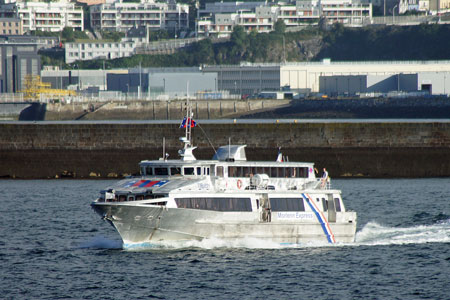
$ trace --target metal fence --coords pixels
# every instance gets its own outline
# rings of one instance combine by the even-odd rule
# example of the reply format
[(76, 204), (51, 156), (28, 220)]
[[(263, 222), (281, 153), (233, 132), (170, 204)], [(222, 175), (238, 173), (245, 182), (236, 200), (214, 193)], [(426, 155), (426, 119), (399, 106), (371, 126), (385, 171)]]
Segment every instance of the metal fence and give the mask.
[(0, 93), (0, 102), (29, 102), (26, 100), (24, 100), (24, 96), (23, 93)]
[(230, 94), (229, 91), (216, 91), (212, 92), (204, 91), (206, 92), (201, 92), (190, 95), (182, 94), (178, 95), (174, 94), (154, 93), (138, 93), (134, 92), (126, 93), (119, 92), (81, 93), (75, 96), (54, 97), (41, 94), (39, 100), (34, 100), (24, 99), (23, 94), (21, 93), (11, 94), (0, 94), (0, 103), (13, 102), (29, 102), (52, 103), (58, 102), (65, 103), (70, 103), (74, 102), (78, 103), (100, 102), (121, 101), (164, 101), (189, 99), (194, 100), (218, 100), (229, 99), (233, 100), (240, 99), (242, 96), (235, 94)]

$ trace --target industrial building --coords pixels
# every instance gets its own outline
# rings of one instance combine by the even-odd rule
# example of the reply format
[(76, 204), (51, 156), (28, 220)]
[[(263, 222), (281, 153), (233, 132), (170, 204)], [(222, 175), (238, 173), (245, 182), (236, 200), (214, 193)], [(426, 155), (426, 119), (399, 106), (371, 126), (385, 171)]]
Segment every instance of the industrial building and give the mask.
[(184, 68), (138, 68), (115, 70), (44, 70), (41, 75), (43, 82), (52, 82), (52, 88), (67, 88), (79, 90), (93, 89), (131, 94), (133, 97), (153, 99), (159, 97), (174, 98), (201, 93), (222, 93), (211, 98), (217, 98), (230, 94), (234, 97), (247, 97), (259, 95), (267, 96), (281, 92), (288, 98), (309, 93), (322, 93), (330, 96), (359, 95), (366, 93), (413, 92), (420, 92), (436, 95), (450, 94), (450, 61), (397, 61), (365, 62), (332, 62), (328, 59), (320, 62), (273, 64), (261, 64), (221, 65)]
[(40, 57), (37, 53), (39, 45), (33, 37), (23, 37), (19, 38), (15, 37), (10, 38), (1, 35), (0, 40), (0, 93), (16, 93), (24, 89), (25, 79), (26, 75), (39, 75), (41, 67), (40, 62)]
[(204, 73), (198, 68), (192, 67), (190, 68), (138, 68), (130, 69), (128, 74), (108, 74), (107, 82), (108, 86), (108, 91), (119, 91), (123, 93), (135, 93), (141, 98), (154, 98), (163, 95), (169, 98), (177, 98), (184, 97), (198, 93), (208, 91), (216, 91), (217, 81), (217, 75), (213, 73)]
[(449, 94), (450, 82), (450, 72), (422, 72), (414, 74), (380, 75), (360, 75), (320, 76), (320, 93), (336, 96), (343, 95), (352, 95), (368, 93), (411, 92), (416, 92), (421, 91), (433, 95), (443, 95)]
[(191, 67), (189, 68), (137, 68), (117, 70), (42, 70), (41, 75), (42, 81), (50, 83), (52, 88), (61, 89), (70, 89), (83, 91), (87, 90), (97, 94), (100, 91), (117, 92), (130, 95), (132, 97), (145, 99), (162, 97), (171, 98), (179, 98), (188, 95), (192, 96), (199, 93), (209, 92), (213, 92), (217, 91), (217, 73), (203, 73), (199, 67)]
[[(331, 93), (338, 93), (342, 92), (351, 93), (366, 91), (376, 91), (380, 86), (380, 92), (385, 91), (390, 84), (394, 91), (399, 89), (394, 76), (399, 76), (400, 81), (417, 80), (417, 90), (427, 89), (431, 94), (448, 94), (450, 90), (450, 82), (448, 82), (446, 73), (450, 72), (450, 61), (378, 61), (356, 62), (333, 62), (328, 59), (318, 62), (313, 62), (270, 64), (259, 64), (243, 63), (239, 65), (211, 66), (205, 66), (202, 71), (218, 73), (218, 90), (227, 90), (234, 94), (245, 95), (253, 95), (265, 91), (272, 91), (287, 88), (291, 90), (308, 90), (315, 94), (325, 90)], [(332, 81), (335, 86), (337, 81), (335, 76), (342, 77), (340, 85), (332, 90)], [(409, 75), (414, 75), (418, 79), (410, 79)]]

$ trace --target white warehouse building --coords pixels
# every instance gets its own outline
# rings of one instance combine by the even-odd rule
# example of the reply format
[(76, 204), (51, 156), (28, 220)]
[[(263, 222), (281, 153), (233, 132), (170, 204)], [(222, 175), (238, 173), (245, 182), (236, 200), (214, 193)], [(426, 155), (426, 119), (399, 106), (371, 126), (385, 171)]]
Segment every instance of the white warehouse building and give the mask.
[[(203, 67), (204, 72), (217, 72), (218, 76), (218, 90), (229, 90), (230, 93), (243, 95), (248, 94), (250, 95), (259, 93), (263, 91), (271, 91), (278, 90), (283, 87), (290, 87), (291, 90), (309, 90), (312, 92), (320, 92), (320, 78), (327, 76), (358, 76), (362, 75), (381, 76), (390, 76), (399, 74), (440, 73), (450, 72), (450, 61), (377, 61), (355, 62), (333, 62), (328, 59), (318, 62), (285, 63), (281, 64), (261, 64), (243, 63), (239, 65), (207, 66)], [(437, 86), (432, 88), (428, 86), (433, 80), (432, 76), (421, 75), (417, 77), (417, 84), (419, 88), (423, 85), (434, 94), (444, 93), (444, 85), (441, 89)], [(449, 94), (450, 88), (447, 86), (445, 92)]]

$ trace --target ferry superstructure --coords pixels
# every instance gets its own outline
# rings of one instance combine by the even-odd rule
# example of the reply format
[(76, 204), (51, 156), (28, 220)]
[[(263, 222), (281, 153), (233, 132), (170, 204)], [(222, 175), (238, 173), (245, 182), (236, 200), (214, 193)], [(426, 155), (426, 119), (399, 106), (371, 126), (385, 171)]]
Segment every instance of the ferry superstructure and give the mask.
[(125, 179), (102, 191), (99, 198), (90, 205), (104, 219), (111, 223), (121, 236), (124, 248), (130, 248), (167, 241), (201, 240), (211, 238), (223, 240), (253, 238), (284, 244), (300, 244), (312, 242), (345, 243), (354, 241), (356, 229), (357, 216), (355, 212), (346, 210), (339, 190), (331, 189), (328, 178), (317, 178), (313, 163), (270, 161), (246, 161), (245, 145), (228, 145), (220, 147), (211, 160), (197, 160), (193, 153), (189, 127), (186, 131), (186, 136), (180, 139), (184, 144), (184, 148), (178, 152), (182, 158), (169, 160), (165, 154), (161, 159), (140, 161), (140, 176)]

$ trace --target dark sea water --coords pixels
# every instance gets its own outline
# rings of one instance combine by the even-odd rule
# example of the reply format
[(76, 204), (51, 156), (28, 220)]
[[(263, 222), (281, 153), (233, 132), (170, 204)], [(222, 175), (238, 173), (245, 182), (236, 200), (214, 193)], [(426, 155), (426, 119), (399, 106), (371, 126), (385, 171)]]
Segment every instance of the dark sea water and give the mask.
[(450, 299), (450, 179), (407, 179), (381, 180), (353, 179), (349, 180), (333, 180), (333, 186), (342, 189), (346, 207), (358, 212), (358, 230), (355, 244), (344, 245), (309, 245), (293, 248), (282, 248), (277, 245), (269, 245), (257, 240), (238, 241), (232, 245), (212, 240), (200, 243), (136, 251), (122, 251), (119, 237), (110, 225), (100, 219), (89, 206), (99, 190), (109, 185), (112, 181), (50, 180), (0, 180), (0, 299)]

